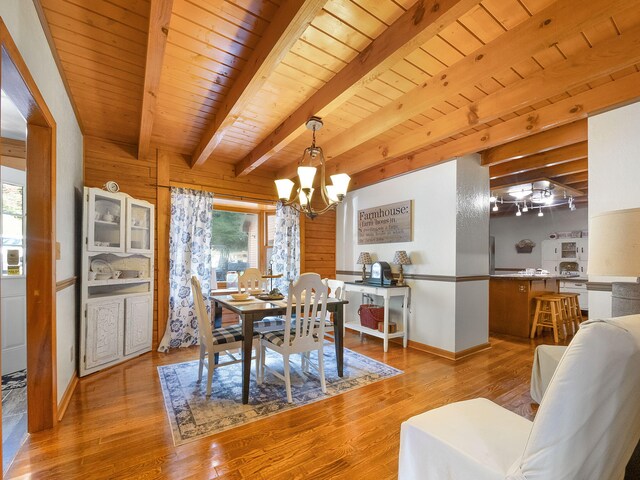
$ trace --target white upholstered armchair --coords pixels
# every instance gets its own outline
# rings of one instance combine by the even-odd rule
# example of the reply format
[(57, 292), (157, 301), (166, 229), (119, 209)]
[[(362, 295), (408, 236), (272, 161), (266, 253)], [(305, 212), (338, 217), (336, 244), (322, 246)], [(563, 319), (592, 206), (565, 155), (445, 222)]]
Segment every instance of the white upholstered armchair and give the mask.
[(399, 480), (421, 479), (438, 480), (454, 479), (463, 480), (505, 479), (510, 480), (592, 480), (623, 479), (626, 465), (640, 437), (640, 323), (628, 316), (615, 319), (585, 322), (567, 349), (548, 387), (535, 419), (531, 422), (485, 399), (478, 399), (450, 404), (413, 417), (402, 424), (399, 469)]

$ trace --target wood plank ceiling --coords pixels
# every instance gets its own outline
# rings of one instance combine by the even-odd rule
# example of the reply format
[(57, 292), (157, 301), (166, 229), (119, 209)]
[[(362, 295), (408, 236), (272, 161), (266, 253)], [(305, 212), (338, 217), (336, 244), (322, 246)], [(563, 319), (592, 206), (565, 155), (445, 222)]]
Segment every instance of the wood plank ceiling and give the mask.
[(39, 0), (67, 83), (86, 135), (137, 145), (144, 156), (151, 146), (188, 155), (195, 169), (220, 162), (234, 165), (238, 177), (260, 168), (262, 174), (293, 177), (300, 154), (311, 141), (303, 122), (313, 114), (322, 116), (326, 126), (317, 135), (328, 158), (328, 173), (345, 172), (352, 175), (355, 188), (468, 153), (483, 151), (483, 161), (491, 171), (492, 187), (547, 177), (587, 193), (586, 116), (640, 98), (640, 0), (361, 0)]

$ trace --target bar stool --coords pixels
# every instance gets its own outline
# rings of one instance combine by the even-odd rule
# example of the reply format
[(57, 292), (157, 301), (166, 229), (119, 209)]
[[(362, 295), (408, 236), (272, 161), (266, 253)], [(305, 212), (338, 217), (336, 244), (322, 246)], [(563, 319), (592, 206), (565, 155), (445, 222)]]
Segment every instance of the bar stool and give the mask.
[(534, 297), (536, 301), (536, 306), (530, 338), (535, 338), (537, 331), (545, 327), (552, 328), (555, 343), (558, 343), (559, 333), (561, 327), (562, 337), (566, 338), (565, 327), (567, 316), (564, 303), (564, 298), (556, 294), (547, 294), (542, 296)]
[(583, 320), (581, 309), (579, 303), (579, 294), (575, 293), (562, 293), (557, 295), (559, 295), (565, 298), (566, 305), (566, 309), (568, 313), (569, 319), (573, 333), (574, 335), (579, 328), (580, 324)]

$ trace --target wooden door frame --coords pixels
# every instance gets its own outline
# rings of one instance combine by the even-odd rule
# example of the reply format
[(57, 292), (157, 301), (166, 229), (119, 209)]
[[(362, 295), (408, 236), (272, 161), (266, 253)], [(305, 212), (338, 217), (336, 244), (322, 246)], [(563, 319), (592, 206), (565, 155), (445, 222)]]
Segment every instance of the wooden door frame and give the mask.
[(28, 259), (26, 271), (27, 299), (27, 373), (28, 431), (32, 433), (53, 427), (57, 422), (56, 310), (55, 219), (56, 189), (56, 123), (8, 30), (4, 22), (0, 17), (0, 31), (1, 67), (0, 86), (11, 99), (27, 121), (27, 142), (26, 175), (28, 215), (26, 233), (26, 250)]

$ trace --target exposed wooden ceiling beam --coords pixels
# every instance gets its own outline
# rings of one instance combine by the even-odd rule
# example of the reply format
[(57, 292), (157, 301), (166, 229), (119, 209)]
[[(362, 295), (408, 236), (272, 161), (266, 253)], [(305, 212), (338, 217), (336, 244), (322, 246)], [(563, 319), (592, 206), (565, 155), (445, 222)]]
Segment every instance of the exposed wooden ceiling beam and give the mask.
[(501, 188), (524, 183), (533, 182), (549, 178), (560, 183), (568, 184), (560, 179), (568, 178), (561, 175), (579, 175), (586, 174), (588, 169), (588, 160), (586, 158), (577, 160), (518, 174), (514, 174), (491, 180), (490, 184), (492, 188)]
[[(438, 77), (418, 86), (330, 140), (324, 147), (326, 158), (330, 160), (379, 135), (391, 128), (422, 113), (456, 93), (472, 87), (508, 65), (513, 65), (528, 57), (545, 50), (560, 41), (608, 18), (614, 13), (632, 8), (623, 0), (616, 0), (615, 4), (606, 0), (597, 0), (586, 10), (581, 0), (568, 0), (554, 3), (529, 19), (438, 74)], [(595, 75), (589, 64), (607, 64), (582, 52), (578, 61), (567, 60), (558, 64), (565, 78), (551, 78), (550, 72), (545, 70), (505, 89), (499, 103), (488, 106), (486, 99), (496, 99), (491, 95), (441, 118), (437, 124), (446, 128), (436, 131), (432, 128), (436, 122), (431, 122), (409, 134), (412, 142), (394, 142), (378, 145), (360, 155), (355, 159), (370, 158), (376, 163), (414, 151), (437, 140), (434, 136), (442, 139), (481, 123), (488, 117), (494, 119), (504, 114), (492, 115), (501, 107), (507, 114), (534, 102), (534, 93), (540, 101), (560, 92), (555, 89), (549, 89), (547, 83), (568, 83), (572, 85), (583, 84), (588, 80), (576, 77), (569, 80), (570, 72), (580, 70), (582, 75)], [(611, 41), (607, 46), (599, 49), (601, 54), (608, 55), (607, 49), (613, 48), (617, 53), (615, 61), (622, 68), (636, 62), (626, 63)], [(278, 172), (279, 178), (295, 176), (295, 164)], [(448, 120), (452, 114), (460, 127), (453, 128)], [(528, 89), (525, 98), (521, 98), (521, 93), (515, 85)], [(635, 34), (624, 35), (628, 39), (630, 48), (636, 48), (635, 43), (629, 39)], [(587, 68), (580, 64), (579, 60), (587, 61)]]
[(138, 158), (143, 159), (148, 157), (153, 126), (156, 110), (156, 105), (165, 50), (172, 10), (173, 0), (151, 0), (145, 69), (145, 73), (138, 148)]
[[(331, 172), (336, 171), (351, 173), (365, 170), (385, 161), (417, 150), (426, 145), (467, 131), (477, 123), (484, 124), (511, 113), (519, 108), (551, 97), (610, 73), (623, 69), (640, 61), (640, 27), (636, 27), (619, 36), (602, 43), (582, 53), (562, 61), (550, 68), (495, 92), (475, 102), (467, 107), (456, 110), (424, 126), (397, 138), (366, 150), (360, 154), (328, 163), (327, 169)], [(523, 117), (529, 134), (535, 132), (540, 123), (541, 112), (549, 107), (544, 107)], [(581, 114), (582, 106), (576, 106), (577, 100), (570, 98), (568, 112), (559, 112), (566, 117), (574, 113)], [(278, 177), (293, 176), (295, 172), (291, 165), (278, 173)], [(480, 151), (486, 149), (481, 144), (488, 141), (482, 133), (474, 151)], [(618, 98), (620, 102), (628, 101), (630, 97), (622, 97), (613, 92), (609, 92), (609, 97)], [(553, 117), (552, 126), (565, 123)], [(598, 104), (598, 100), (590, 98), (591, 103)], [(516, 138), (506, 138), (499, 144)], [(632, 91), (637, 87), (626, 87)], [(563, 106), (568, 104), (562, 100)]]
[(569, 185), (586, 181), (588, 181), (588, 172), (584, 170), (584, 172), (564, 174), (561, 176), (554, 177), (554, 181), (555, 180), (561, 183)]
[(482, 152), (482, 165), (488, 166), (532, 155), (541, 153), (561, 147), (585, 141), (587, 140), (587, 120), (584, 119), (568, 124), (517, 140)]
[(493, 179), (518, 173), (522, 173), (542, 168), (572, 161), (588, 157), (588, 152), (587, 142), (582, 142), (577, 144), (571, 145), (539, 154), (514, 160), (489, 167), (490, 178)]
[(6, 137), (0, 137), (0, 155), (5, 156), (20, 158), (26, 158), (26, 142), (22, 140), (18, 140)]
[(581, 191), (587, 188), (588, 188), (588, 182), (587, 181), (578, 183), (572, 185), (572, 188), (579, 190), (581, 190)]
[[(350, 170), (350, 174), (360, 172), (352, 178), (350, 189), (360, 188), (390, 178), (447, 161), (455, 157), (476, 152), (526, 136), (532, 133), (587, 117), (590, 113), (604, 110), (640, 97), (640, 73), (634, 73), (539, 109), (528, 115), (517, 117), (502, 123), (481, 129), (477, 132), (428, 150), (375, 165), (371, 168)], [(345, 166), (345, 162), (337, 161), (327, 165), (327, 173), (332, 174), (337, 172)]]
[(358, 89), (374, 80), (404, 57), (433, 37), (443, 29), (478, 4), (481, 0), (420, 0), (389, 27), (302, 105), (284, 121), (241, 161), (236, 166), (236, 176), (245, 175), (262, 164), (303, 132), (305, 123), (311, 115), (324, 116), (337, 108), (353, 95)]
[(228, 128), (232, 126), (249, 102), (258, 92), (285, 56), (299, 39), (312, 21), (324, 6), (327, 0), (285, 0), (279, 8), (273, 20), (267, 28), (244, 68), (234, 82), (213, 119), (206, 129), (192, 156), (192, 166), (201, 165), (209, 158), (224, 137)]

